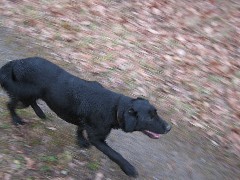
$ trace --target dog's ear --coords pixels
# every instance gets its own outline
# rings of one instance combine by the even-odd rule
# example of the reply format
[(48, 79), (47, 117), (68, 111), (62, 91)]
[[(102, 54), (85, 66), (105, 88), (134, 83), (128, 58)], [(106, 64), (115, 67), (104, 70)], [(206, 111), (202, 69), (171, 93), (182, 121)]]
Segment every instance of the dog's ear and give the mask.
[(117, 120), (122, 130), (126, 132), (132, 132), (134, 131), (137, 124), (137, 116), (135, 111), (131, 108), (128, 110), (118, 110), (117, 115)]
[(132, 103), (137, 99), (121, 99), (121, 100), (118, 105), (117, 112), (117, 120), (120, 127), (123, 131), (128, 132), (133, 132), (135, 130), (137, 123), (137, 113), (132, 107), (131, 109)]
[(123, 120), (124, 124), (123, 129), (125, 132), (133, 132), (135, 130), (137, 123), (137, 113), (133, 110), (135, 109), (131, 108), (127, 110), (125, 111), (127, 112), (124, 112)]

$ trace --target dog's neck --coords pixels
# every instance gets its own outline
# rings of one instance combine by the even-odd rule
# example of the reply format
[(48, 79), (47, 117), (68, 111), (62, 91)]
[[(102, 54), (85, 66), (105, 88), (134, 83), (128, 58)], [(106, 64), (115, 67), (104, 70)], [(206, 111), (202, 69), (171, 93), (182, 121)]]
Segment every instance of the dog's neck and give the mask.
[(116, 115), (117, 122), (120, 127), (122, 123), (120, 118), (120, 114), (119, 110), (117, 110)]
[(121, 113), (120, 115), (121, 111), (119, 105), (119, 103), (121, 99), (121, 95), (120, 95), (117, 100), (116, 102), (115, 111), (114, 110), (115, 113), (114, 128), (122, 128), (122, 126)]

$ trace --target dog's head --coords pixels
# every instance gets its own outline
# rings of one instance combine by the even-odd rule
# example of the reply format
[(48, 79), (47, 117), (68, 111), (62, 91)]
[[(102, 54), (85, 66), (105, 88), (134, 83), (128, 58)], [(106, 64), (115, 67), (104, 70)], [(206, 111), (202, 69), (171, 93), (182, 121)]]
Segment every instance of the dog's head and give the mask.
[(149, 103), (149, 101), (142, 98), (138, 98), (130, 100), (130, 103), (127, 103), (127, 108), (126, 106), (119, 112), (118, 117), (120, 119), (122, 126), (121, 124), (122, 129), (126, 132), (140, 131), (152, 138), (159, 138), (160, 134), (165, 134), (169, 132), (171, 128), (171, 125), (169, 124), (160, 117), (157, 113), (157, 111), (155, 107)]

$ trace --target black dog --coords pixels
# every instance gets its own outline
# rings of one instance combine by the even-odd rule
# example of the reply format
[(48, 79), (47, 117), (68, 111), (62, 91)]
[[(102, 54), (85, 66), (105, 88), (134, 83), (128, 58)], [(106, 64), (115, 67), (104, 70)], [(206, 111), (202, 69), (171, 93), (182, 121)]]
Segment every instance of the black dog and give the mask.
[[(138, 174), (134, 167), (119, 154), (106, 144), (105, 140), (110, 132), (113, 128), (120, 128), (126, 132), (141, 131), (153, 138), (158, 138), (160, 134), (164, 134), (170, 131), (171, 126), (168, 124), (157, 115), (157, 110), (146, 100), (142, 98), (138, 98), (134, 99), (111, 91), (105, 88), (100, 84), (96, 82), (86, 81), (74, 76), (52, 63), (44, 59), (37, 57), (10, 61), (0, 69), (0, 81), (1, 85), (6, 91), (10, 98), (8, 105), (9, 110), (14, 124), (24, 124), (20, 117), (16, 114), (15, 109), (20, 105), (23, 107), (31, 106), (37, 115), (41, 118), (45, 118), (45, 115), (36, 102), (37, 99), (42, 99), (59, 117), (68, 122), (78, 126), (77, 135), (80, 146), (88, 148), (91, 144), (108, 156), (112, 160), (119, 165), (124, 172), (130, 176), (136, 177)], [(83, 130), (86, 130), (88, 136), (87, 140), (83, 135)]]

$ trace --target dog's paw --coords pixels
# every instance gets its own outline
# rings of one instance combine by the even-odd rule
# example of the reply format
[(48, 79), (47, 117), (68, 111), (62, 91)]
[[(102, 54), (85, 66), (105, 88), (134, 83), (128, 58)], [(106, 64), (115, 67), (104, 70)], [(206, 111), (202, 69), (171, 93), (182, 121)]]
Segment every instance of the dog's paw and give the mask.
[(138, 177), (138, 173), (134, 166), (130, 165), (132, 164), (129, 164), (125, 165), (122, 169), (125, 173), (125, 174), (131, 177), (136, 177), (134, 178)]
[(20, 118), (18, 117), (14, 117), (13, 120), (13, 124), (16, 125), (23, 125), (27, 123), (25, 122)]

